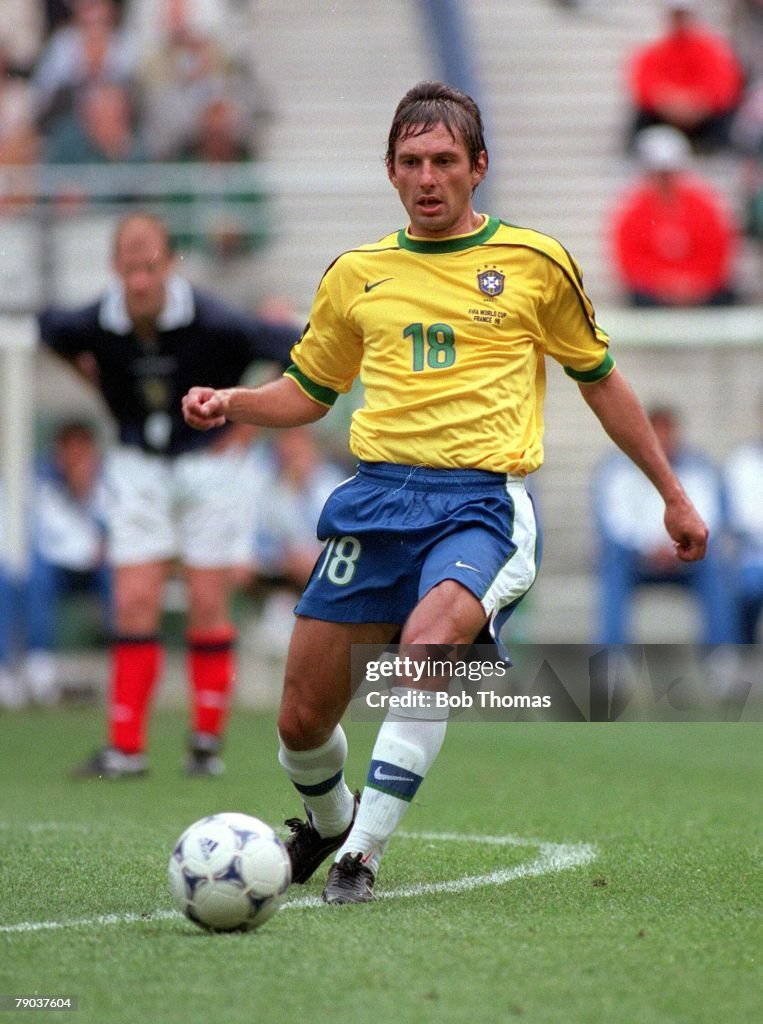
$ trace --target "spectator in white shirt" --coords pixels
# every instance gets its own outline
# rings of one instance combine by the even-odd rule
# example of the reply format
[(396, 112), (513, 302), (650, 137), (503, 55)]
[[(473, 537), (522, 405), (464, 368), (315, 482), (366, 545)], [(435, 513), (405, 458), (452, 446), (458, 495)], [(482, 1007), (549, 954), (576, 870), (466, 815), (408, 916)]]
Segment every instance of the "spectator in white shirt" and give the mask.
[(86, 422), (70, 421), (60, 425), (55, 434), (50, 459), (39, 468), (34, 484), (31, 520), (30, 566), (25, 604), (25, 651), (22, 670), (28, 696), (37, 703), (53, 703), (57, 698), (60, 681), (56, 656), (57, 630), (61, 600), (67, 594), (83, 592), (96, 596), (98, 624), (105, 637), (110, 628), (111, 582), (105, 559), (104, 497), (101, 473), (101, 450), (96, 430)]
[(729, 509), (729, 527), (735, 542), (735, 597), (740, 643), (755, 644), (763, 605), (763, 431), (758, 438), (739, 445), (730, 454), (726, 462), (725, 479)]
[(637, 588), (647, 584), (679, 584), (690, 589), (701, 611), (702, 625), (696, 642), (709, 644), (733, 642), (735, 636), (728, 571), (719, 543), (725, 524), (724, 494), (720, 474), (704, 453), (686, 447), (680, 436), (678, 415), (671, 407), (659, 407), (651, 410), (650, 419), (677, 477), (709, 528), (711, 538), (705, 560), (693, 563), (678, 562), (665, 534), (660, 500), (655, 500), (650, 482), (621, 454), (610, 457), (596, 470), (594, 478), (594, 504), (598, 537), (597, 563), (600, 613), (598, 641), (608, 644), (624, 644), (634, 642), (631, 622), (633, 601)]

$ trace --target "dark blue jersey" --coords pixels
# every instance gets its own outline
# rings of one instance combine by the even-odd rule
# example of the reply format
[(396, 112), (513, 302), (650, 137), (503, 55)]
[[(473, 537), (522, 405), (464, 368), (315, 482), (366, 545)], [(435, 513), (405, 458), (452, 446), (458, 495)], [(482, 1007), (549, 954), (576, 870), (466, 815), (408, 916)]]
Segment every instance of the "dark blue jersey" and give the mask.
[(201, 448), (219, 439), (219, 431), (199, 432), (186, 425), (182, 415), (181, 398), (194, 384), (222, 388), (236, 386), (249, 366), (256, 360), (276, 361), (285, 367), (289, 362), (289, 353), (300, 332), (291, 326), (273, 323), (234, 309), (176, 277), (168, 291), (168, 303), (159, 319), (156, 338), (149, 342), (136, 335), (126, 315), (121, 288), (115, 287), (98, 302), (72, 310), (48, 308), (39, 315), (41, 341), (64, 358), (71, 359), (83, 353), (91, 353), (98, 367), (100, 390), (116, 422), (121, 442), (150, 452), (173, 455)]

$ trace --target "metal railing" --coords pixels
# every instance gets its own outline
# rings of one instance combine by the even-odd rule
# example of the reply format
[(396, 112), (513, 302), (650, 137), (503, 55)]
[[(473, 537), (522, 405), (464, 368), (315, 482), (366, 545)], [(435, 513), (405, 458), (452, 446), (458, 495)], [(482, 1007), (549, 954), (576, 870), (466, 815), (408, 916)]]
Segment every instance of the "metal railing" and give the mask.
[(88, 276), (88, 258), (95, 260), (94, 246), (103, 244), (103, 237), (120, 215), (135, 209), (146, 210), (165, 218), (178, 251), (193, 251), (224, 259), (233, 251), (255, 254), (274, 237), (279, 201), (288, 213), (288, 197), (315, 196), (318, 204), (322, 197), (342, 195), (345, 199), (380, 195), (389, 188), (377, 165), (357, 160), (342, 163), (306, 161), (283, 165), (261, 162), (226, 164), (194, 163), (148, 163), (93, 165), (44, 165), (0, 167), (0, 313), (30, 313), (57, 297), (57, 278), (72, 271), (71, 260), (83, 259), (83, 275)]

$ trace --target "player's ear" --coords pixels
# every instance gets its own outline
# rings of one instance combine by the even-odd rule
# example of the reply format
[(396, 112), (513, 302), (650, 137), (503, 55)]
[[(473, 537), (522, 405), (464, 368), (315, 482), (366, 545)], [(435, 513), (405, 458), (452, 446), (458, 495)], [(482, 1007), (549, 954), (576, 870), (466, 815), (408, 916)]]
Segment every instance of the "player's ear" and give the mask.
[(473, 188), (476, 188), (484, 179), (487, 173), (488, 167), (488, 155), (486, 150), (481, 150), (474, 164), (472, 171)]
[(386, 166), (388, 177), (391, 183), (396, 190), (398, 188), (397, 179), (394, 169), (394, 163), (391, 161), (387, 161)]

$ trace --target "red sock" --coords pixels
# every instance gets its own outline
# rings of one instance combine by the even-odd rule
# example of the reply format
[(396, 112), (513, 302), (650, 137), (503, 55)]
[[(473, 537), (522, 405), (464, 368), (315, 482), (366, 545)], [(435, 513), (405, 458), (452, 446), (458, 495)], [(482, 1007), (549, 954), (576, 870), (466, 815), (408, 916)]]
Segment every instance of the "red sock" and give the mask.
[(236, 662), (234, 646), (236, 638), (236, 629), (230, 625), (211, 631), (191, 630), (187, 636), (189, 673), (193, 696), (193, 730), (218, 736), (222, 734), (229, 708), (235, 682)]
[(163, 651), (155, 635), (143, 637), (129, 637), (118, 638), (112, 648), (111, 687), (109, 705), (109, 719), (110, 741), (112, 746), (126, 753), (142, 752), (146, 745), (145, 729), (151, 697), (160, 672)]

